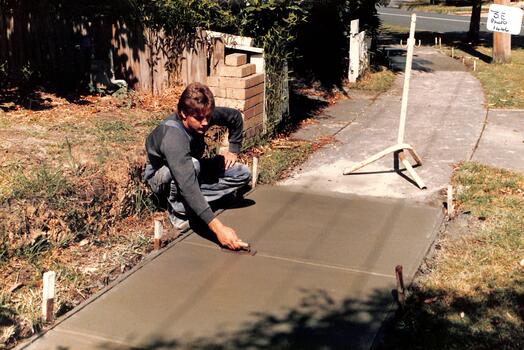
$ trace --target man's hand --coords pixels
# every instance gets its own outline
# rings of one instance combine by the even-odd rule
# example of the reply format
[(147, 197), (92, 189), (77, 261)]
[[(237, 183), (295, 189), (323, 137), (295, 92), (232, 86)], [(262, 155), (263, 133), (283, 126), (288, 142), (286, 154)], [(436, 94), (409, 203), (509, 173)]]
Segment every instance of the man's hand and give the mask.
[(232, 167), (236, 162), (238, 157), (237, 154), (232, 152), (227, 151), (222, 155), (224, 156), (225, 168), (226, 170)]
[(230, 227), (224, 225), (217, 219), (219, 218), (214, 218), (208, 225), (211, 230), (216, 234), (217, 238), (221, 245), (227, 248), (232, 250), (236, 250), (241, 249), (247, 246), (247, 244), (240, 240), (236, 234), (235, 230)]

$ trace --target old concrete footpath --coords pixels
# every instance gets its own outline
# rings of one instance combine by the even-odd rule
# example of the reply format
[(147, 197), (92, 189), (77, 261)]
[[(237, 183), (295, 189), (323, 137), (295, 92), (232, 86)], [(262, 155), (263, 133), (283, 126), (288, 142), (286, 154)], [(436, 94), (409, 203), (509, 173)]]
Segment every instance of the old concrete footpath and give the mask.
[[(411, 180), (405, 169), (401, 168), (399, 172), (395, 171), (392, 154), (349, 175), (342, 176), (344, 170), (376, 153), (396, 144), (401, 104), (403, 74), (398, 75), (394, 88), (378, 96), (357, 95), (330, 108), (323, 114), (330, 117), (321, 119), (319, 128), (326, 128), (328, 123), (338, 125), (334, 143), (320, 151), (306, 163), (298, 174), (284, 183), (303, 189), (317, 189), (328, 188), (336, 192), (381, 197), (410, 199), (418, 202), (433, 203), (438, 200), (439, 191), (447, 187), (454, 163), (471, 159), (483, 129), (486, 113), (484, 105), (484, 95), (478, 80), (468, 73), (462, 64), (428, 47), (415, 48), (414, 55), (404, 141), (414, 147), (422, 159), (423, 165), (415, 169), (427, 186), (427, 190), (421, 191)], [(392, 68), (401, 69), (405, 64), (405, 56), (392, 57)], [(296, 137), (310, 139), (311, 133), (305, 128)], [(357, 110), (352, 109), (356, 99), (362, 107)]]
[(301, 170), (279, 186), (259, 187), (250, 195), (245, 207), (228, 210), (219, 216), (225, 223), (236, 228), (241, 238), (252, 243), (259, 253), (255, 256), (237, 255), (222, 251), (213, 243), (195, 234), (186, 236), (105, 291), (61, 319), (52, 330), (27, 345), (27, 349), (172, 349), (177, 348), (250, 349), (370, 349), (382, 323), (394, 306), (392, 293), (396, 285), (394, 270), (397, 264), (403, 265), (406, 281), (410, 281), (434, 239), (442, 219), (442, 210), (438, 198), (439, 192), (449, 181), (453, 163), (471, 158), (481, 132), (486, 113), (483, 107), (483, 95), (478, 82), (459, 65), (431, 49), (417, 48), (408, 113), (406, 141), (415, 147), (425, 162), (416, 169), (428, 186), (428, 190), (421, 191), (403, 175), (394, 172), (392, 156), (363, 169), (359, 174), (344, 176), (341, 170), (396, 142), (401, 92), (401, 75), (392, 91), (376, 96), (354, 96), (329, 108), (316, 124), (295, 135), (304, 138), (331, 135), (337, 140), (311, 157)]

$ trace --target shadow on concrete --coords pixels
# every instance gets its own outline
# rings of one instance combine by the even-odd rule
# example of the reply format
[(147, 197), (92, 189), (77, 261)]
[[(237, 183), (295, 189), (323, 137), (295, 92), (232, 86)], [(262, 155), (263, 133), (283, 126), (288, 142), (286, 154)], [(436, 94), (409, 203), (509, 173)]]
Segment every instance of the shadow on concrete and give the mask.
[[(433, 62), (425, 59), (420, 58), (414, 53), (412, 63), (412, 68), (411, 66), (412, 71), (417, 71), (426, 72), (430, 73), (435, 71), (435, 69), (431, 67), (435, 64)], [(406, 54), (390, 56), (390, 69), (396, 72), (405, 70), (406, 58)]]
[[(229, 200), (227, 197), (224, 201), (219, 201), (211, 202), (210, 205), (213, 211), (221, 210), (225, 209), (230, 210), (245, 208), (255, 205), (257, 203), (253, 200), (248, 198), (243, 198), (239, 200)], [(201, 237), (219, 246), (221, 246), (216, 236), (202, 220), (193, 216), (189, 220), (189, 226), (192, 231)]]
[(290, 113), (289, 117), (283, 123), (280, 129), (285, 130), (285, 134), (290, 134), (300, 129), (300, 123), (304, 120), (311, 118), (319, 118), (323, 110), (325, 110), (331, 104), (326, 100), (320, 97), (310, 95), (306, 92), (301, 92), (300, 89), (306, 86), (296, 82), (291, 82), (290, 89), (290, 100), (289, 98)]
[[(288, 309), (278, 315), (266, 313), (259, 313), (254, 315), (254, 320), (241, 326), (238, 330), (230, 332), (221, 332), (188, 342), (182, 340), (163, 337), (154, 338), (136, 348), (145, 349), (262, 349), (360, 349), (371, 344), (364, 344), (364, 338), (375, 330), (375, 325), (382, 321), (382, 317), (373, 317), (363, 320), (360, 316), (362, 312), (374, 315), (383, 315), (386, 305), (390, 305), (392, 300), (390, 291), (376, 289), (368, 301), (363, 303), (352, 299), (335, 302), (327, 290), (319, 289), (313, 290), (304, 290), (302, 299), (297, 302), (297, 306)], [(524, 320), (524, 312), (520, 307), (512, 320), (498, 316), (493, 311), (507, 306), (508, 300), (517, 304), (524, 302), (524, 294), (515, 280), (514, 285), (471, 298), (450, 294), (440, 289), (431, 289), (424, 292), (413, 291), (404, 308), (400, 309), (382, 326), (381, 333), (376, 337), (372, 348), (377, 350), (396, 349), (520, 349), (524, 338), (520, 325)], [(129, 347), (106, 343), (102, 343), (96, 348), (108, 350), (121, 350)], [(453, 320), (449, 315), (462, 313), (466, 314), (462, 321)]]
[[(302, 290), (303, 296), (294, 307), (284, 310), (278, 314), (265, 313), (261, 312), (252, 315), (254, 320), (244, 324), (237, 330), (229, 332), (225, 331), (187, 342), (180, 339), (172, 339), (164, 337), (153, 338), (139, 347), (141, 349), (175, 349), (179, 348), (190, 349), (272, 349), (357, 349), (368, 348), (373, 340), (375, 334), (383, 320), (385, 312), (393, 300), (389, 290), (375, 290), (367, 302), (352, 299), (336, 300), (331, 296), (329, 291), (319, 288), (315, 290)], [(98, 346), (99, 349), (114, 350), (125, 348), (118, 345), (105, 343)]]

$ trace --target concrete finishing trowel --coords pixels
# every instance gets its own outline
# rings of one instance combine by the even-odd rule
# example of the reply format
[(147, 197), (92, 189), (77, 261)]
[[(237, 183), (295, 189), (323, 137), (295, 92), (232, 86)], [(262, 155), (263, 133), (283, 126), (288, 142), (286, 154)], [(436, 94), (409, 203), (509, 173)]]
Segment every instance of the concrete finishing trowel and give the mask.
[(240, 243), (240, 248), (237, 250), (233, 250), (223, 247), (221, 249), (222, 251), (234, 254), (247, 255), (249, 255), (254, 256), (257, 252), (256, 250), (251, 247), (249, 243), (242, 242), (238, 242)]

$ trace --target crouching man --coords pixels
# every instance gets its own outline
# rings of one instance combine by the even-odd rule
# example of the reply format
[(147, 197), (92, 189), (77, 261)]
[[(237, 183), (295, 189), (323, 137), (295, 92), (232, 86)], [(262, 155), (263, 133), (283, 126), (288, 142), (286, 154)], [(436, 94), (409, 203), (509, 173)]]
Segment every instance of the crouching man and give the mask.
[[(153, 130), (146, 140), (146, 149), (149, 162), (145, 170), (145, 178), (154, 193), (167, 198), (169, 219), (174, 226), (179, 229), (186, 226), (189, 218), (203, 221), (216, 236), (221, 245), (233, 250), (241, 249), (246, 245), (238, 237), (234, 229), (223, 224), (215, 215), (209, 204), (226, 196), (232, 197), (238, 192), (245, 192), (250, 183), (251, 175), (248, 167), (236, 161), (242, 142), (243, 120), (240, 112), (234, 109), (215, 106), (213, 95), (208, 87), (199, 83), (192, 83), (183, 91), (177, 106), (177, 112), (171, 115)], [(213, 125), (227, 126), (229, 133), (229, 151), (213, 158), (203, 158), (205, 147), (204, 133)]]

